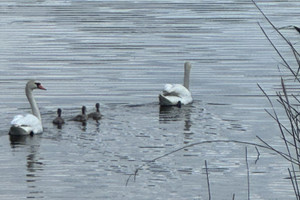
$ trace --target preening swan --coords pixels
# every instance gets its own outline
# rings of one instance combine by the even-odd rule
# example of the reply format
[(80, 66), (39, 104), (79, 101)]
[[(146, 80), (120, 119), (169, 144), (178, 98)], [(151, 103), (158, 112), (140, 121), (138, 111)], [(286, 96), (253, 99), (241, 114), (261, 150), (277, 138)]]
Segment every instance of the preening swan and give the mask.
[(72, 119), (73, 121), (86, 122), (87, 120), (86, 111), (86, 107), (84, 106), (82, 106), (82, 114), (76, 116)]
[(23, 115), (19, 115), (15, 116), (11, 122), (11, 127), (9, 133), (11, 135), (25, 135), (42, 133), (43, 129), (40, 112), (37, 104), (32, 93), (34, 89), (37, 89), (46, 90), (41, 84), (40, 82), (33, 80), (29, 80), (31, 81), (28, 81), (25, 88), (25, 92), (28, 100), (30, 104), (32, 110), (32, 114), (28, 114), (24, 116)]
[(57, 112), (58, 116), (53, 120), (53, 124), (57, 125), (61, 125), (64, 124), (64, 120), (61, 116), (62, 111), (59, 107), (57, 110)]
[(93, 118), (91, 119), (97, 120), (101, 119), (102, 116), (99, 109), (100, 108), (100, 104), (98, 103), (95, 104), (96, 110), (96, 112), (91, 112), (93, 113), (88, 114), (88, 118)]
[(184, 67), (184, 85), (178, 84), (166, 84), (163, 91), (162, 92), (159, 96), (159, 99), (160, 105), (165, 106), (173, 106), (175, 105), (179, 106), (189, 104), (193, 102), (193, 99), (191, 94), (189, 90), (189, 83), (190, 75), (191, 65), (189, 62), (185, 62)]

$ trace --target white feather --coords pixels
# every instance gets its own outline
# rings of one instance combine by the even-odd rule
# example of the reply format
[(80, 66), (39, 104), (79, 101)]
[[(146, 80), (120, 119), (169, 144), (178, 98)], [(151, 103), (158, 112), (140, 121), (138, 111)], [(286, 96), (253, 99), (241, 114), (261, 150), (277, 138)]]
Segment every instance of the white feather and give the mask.
[[(28, 114), (24, 116), (23, 115), (19, 115), (15, 116), (11, 122), (11, 125), (16, 128), (23, 129), (24, 134), (28, 134), (32, 133), (34, 134), (38, 134), (43, 132), (43, 129), (41, 121), (35, 116), (31, 114)], [(21, 129), (20, 131), (22, 131)]]
[(185, 105), (193, 102), (193, 99), (191, 94), (189, 90), (184, 87), (183, 85), (177, 84), (172, 85), (170, 84), (166, 84), (162, 93), (159, 98), (160, 100), (160, 104), (163, 105), (177, 105), (180, 100), (181, 104)]

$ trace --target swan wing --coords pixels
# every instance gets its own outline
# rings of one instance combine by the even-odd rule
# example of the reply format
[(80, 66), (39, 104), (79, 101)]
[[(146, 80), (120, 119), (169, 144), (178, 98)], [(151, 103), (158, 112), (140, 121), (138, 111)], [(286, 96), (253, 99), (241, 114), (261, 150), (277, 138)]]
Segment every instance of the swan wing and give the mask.
[(160, 105), (167, 106), (179, 105), (178, 104), (178, 102), (181, 101), (181, 98), (177, 96), (165, 96), (162, 94), (160, 95), (159, 96)]
[(179, 101), (184, 105), (185, 105), (193, 102), (192, 96), (189, 90), (182, 85), (178, 84), (170, 85), (172, 84), (166, 84), (162, 93), (159, 97), (160, 103), (162, 105), (177, 105)]
[(12, 127), (16, 128), (14, 129), (15, 131), (17, 127), (18, 128), (21, 129), (23, 129), (23, 132), (29, 134), (33, 132), (35, 134), (37, 134), (43, 132), (43, 129), (41, 121), (35, 116), (31, 114), (28, 114), (24, 116), (23, 115), (19, 115), (15, 116), (11, 122)]
[(191, 94), (189, 90), (182, 85), (180, 84), (176, 84), (170, 85), (172, 84), (166, 84), (164, 88), (163, 93), (166, 96), (176, 96), (180, 97), (191, 96)]

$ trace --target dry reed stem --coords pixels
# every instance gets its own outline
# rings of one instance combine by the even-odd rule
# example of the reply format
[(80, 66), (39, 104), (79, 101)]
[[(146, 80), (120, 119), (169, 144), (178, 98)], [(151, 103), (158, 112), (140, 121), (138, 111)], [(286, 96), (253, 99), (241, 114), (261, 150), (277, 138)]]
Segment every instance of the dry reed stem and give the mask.
[(247, 194), (248, 200), (250, 200), (250, 176), (249, 167), (248, 160), (247, 145), (245, 148), (245, 158), (247, 173), (247, 182), (248, 196)]
[[(288, 168), (290, 178), (292, 183), (296, 198), (300, 200), (300, 195), (299, 191), (298, 182), (294, 165), (300, 168), (299, 151), (299, 146), (300, 140), (299, 135), (300, 131), (299, 126), (299, 118), (298, 120), (299, 113), (297, 109), (293, 105), (290, 101), (289, 97), (283, 78), (281, 78), (281, 86), (283, 94), (279, 92), (276, 93), (278, 98), (277, 101), (280, 103), (284, 110), (287, 118), (289, 122), (289, 128), (280, 122), (273, 105), (269, 97), (263, 90), (259, 85), (259, 87), (267, 98), (272, 108), (274, 114), (271, 114), (268, 110), (267, 112), (277, 123), (278, 126), (288, 153), (286, 159), (290, 160), (292, 168), (292, 171)], [(280, 32), (258, 6), (254, 0), (252, 0), (253, 3), (272, 27), (284, 40), (289, 46), (292, 50), (295, 59), (298, 64), (296, 73), (292, 68), (287, 62), (280, 52), (266, 33), (260, 24), (259, 25), (263, 33), (283, 62), (282, 65), (289, 69), (289, 70), (297, 81), (300, 82), (298, 77), (300, 70), (300, 63), (299, 54), (290, 41), (284, 36)], [(293, 99), (298, 103), (300, 103), (299, 99), (294, 95), (292, 94)], [(271, 146), (259, 138), (265, 145), (271, 148)], [(295, 156), (291, 155), (291, 150), (295, 151), (294, 152)], [(273, 149), (276, 152), (281, 154), (283, 153)], [(287, 154), (283, 154), (285, 156)]]
[(210, 185), (208, 173), (207, 161), (205, 159), (205, 167), (207, 179), (208, 192), (209, 200), (211, 200), (211, 194)]

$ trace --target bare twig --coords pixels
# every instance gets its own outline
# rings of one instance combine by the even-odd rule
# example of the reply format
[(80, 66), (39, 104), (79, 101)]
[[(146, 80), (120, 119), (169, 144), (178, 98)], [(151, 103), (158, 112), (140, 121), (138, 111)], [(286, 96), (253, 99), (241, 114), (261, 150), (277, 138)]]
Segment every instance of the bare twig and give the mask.
[(299, 164), (296, 159), (292, 157), (292, 156), (279, 151), (278, 150), (274, 148), (258, 136), (256, 136), (259, 140), (265, 144), (267, 149), (271, 150), (275, 152), (287, 160), (294, 164), (298, 164), (297, 165)]
[[(295, 58), (298, 65), (298, 69), (296, 73), (297, 78), (298, 77), (300, 69), (300, 62), (299, 53), (293, 48), (292, 47), (292, 51), (293, 53)], [(289, 41), (289, 45), (292, 46), (294, 46), (290, 43)]]
[(266, 33), (265, 31), (259, 23), (258, 24), (261, 29), (263, 33), (270, 43), (277, 53), (284, 63), (284, 65), (287, 69), (291, 70), (290, 71), (294, 76), (297, 81), (300, 82), (299, 77), (298, 79), (297, 75), (290, 66), (285, 59), (281, 54), (280, 52), (274, 44)]
[(149, 161), (148, 161), (136, 168), (134, 173), (133, 174), (129, 174), (129, 176), (126, 182), (126, 186), (128, 185), (129, 181), (133, 175), (133, 177), (134, 182), (139, 170), (140, 171), (143, 167), (144, 167), (158, 160), (168, 156), (184, 149), (199, 145), (209, 144), (214, 143), (233, 143), (247, 145), (254, 146), (273, 151), (280, 155), (284, 158), (291, 162), (296, 163), (294, 160), (289, 158), (289, 155), (286, 154), (277, 150), (266, 143), (261, 139), (260, 139), (265, 145), (258, 144), (250, 142), (247, 142), (235, 140), (215, 140), (198, 142), (190, 144), (174, 150), (161, 156), (155, 158)]
[[(289, 129), (279, 121), (278, 117), (276, 113), (273, 105), (268, 96), (260, 87), (263, 92), (266, 96), (272, 107), (274, 114), (267, 112), (277, 123), (280, 130), (282, 136), (282, 140), (284, 141), (288, 154), (283, 154), (279, 151), (275, 149), (258, 137), (264, 144), (277, 153), (284, 157), (291, 162), (292, 170), (288, 169), (290, 178), (292, 183), (295, 194), (297, 200), (300, 200), (300, 196), (298, 182), (295, 167), (300, 167), (300, 159), (299, 146), (300, 140), (299, 117), (299, 112), (297, 108), (293, 107), (293, 105), (290, 101), (289, 96), (287, 92), (283, 78), (281, 78), (281, 83), (283, 95), (279, 92), (277, 92), (278, 101), (282, 106), (285, 112), (287, 118), (289, 122)], [(300, 82), (298, 77), (300, 72), (300, 60), (298, 51), (294, 48), (293, 44), (282, 35), (278, 28), (277, 29), (274, 25), (258, 6), (254, 0), (251, 0), (256, 7), (261, 13), (268, 22), (273, 28), (284, 40), (288, 44), (292, 50), (294, 56), (298, 66), (296, 73), (287, 62), (286, 60), (281, 54), (274, 44), (270, 39), (262, 27), (259, 25), (263, 33), (266, 37), (277, 53), (283, 61), (282, 65), (288, 68), (298, 82)], [(299, 99), (295, 95), (291, 95), (298, 104), (300, 103)], [(293, 158), (290, 150), (294, 149), (295, 155)], [(299, 28), (294, 26), (295, 29), (300, 30)]]
[(245, 147), (245, 159), (246, 163), (247, 175), (247, 182), (248, 194), (248, 198), (246, 199), (250, 200), (250, 179), (249, 175), (250, 177), (249, 172), (248, 158), (247, 151), (247, 147)]
[[(290, 47), (291, 48), (298, 65), (298, 68), (296, 73), (290, 68), (288, 67), (291, 71), (295, 77), (295, 79), (299, 81), (298, 77), (300, 69), (300, 61), (299, 56), (300, 56), (299, 52), (295, 49), (292, 43), (280, 32), (278, 28), (275, 27), (275, 26), (270, 20), (264, 13), (256, 3), (254, 0), (251, 0), (256, 7), (259, 11), (264, 17), (272, 27), (284, 40)], [(287, 66), (285, 62), (285, 65), (287, 68), (288, 64)], [(294, 26), (293, 26), (294, 28), (296, 27)]]
[(281, 78), (282, 89), (284, 94), (284, 98), (286, 99), (283, 99), (282, 95), (279, 94), (278, 96), (283, 106), (290, 123), (292, 138), (294, 141), (294, 145), (296, 150), (296, 154), (298, 158), (299, 157), (298, 150), (297, 145), (298, 147), (297, 140), (299, 139), (299, 135), (298, 135), (296, 130), (294, 124), (297, 124), (296, 119), (294, 116), (293, 111), (293, 109), (289, 102), (289, 101), (286, 90), (283, 80)]
[(300, 103), (300, 101), (293, 93), (292, 95), (297, 102)]
[(211, 200), (211, 195), (210, 186), (208, 172), (207, 162), (205, 159), (205, 165), (207, 180), (208, 190), (209, 200)]
[(263, 87), (260, 87), (259, 83), (258, 86), (260, 88), (263, 93), (267, 98), (271, 106), (274, 113), (275, 120), (277, 123), (280, 130), (281, 134), (284, 139), (285, 145), (288, 152), (288, 154), (291, 158), (291, 155), (289, 147), (287, 143), (287, 139), (286, 141), (285, 136), (283, 129), (282, 128), (282, 124), (281, 124), (277, 114), (276, 112), (273, 104), (266, 92), (261, 88)]
[(255, 161), (255, 163), (256, 165), (260, 157), (260, 153), (256, 145), (255, 148), (257, 152), (257, 157)]
[(291, 182), (292, 182), (293, 190), (294, 188), (295, 195), (297, 199), (298, 200), (300, 199), (299, 187), (298, 186), (297, 181), (297, 177), (293, 168), (293, 176), (291, 171), (292, 170), (288, 169), (289, 174)]
[(279, 29), (275, 27), (275, 26), (270, 20), (264, 13), (256, 3), (254, 0), (251, 0), (256, 7), (259, 11), (264, 17), (273, 28), (290, 46), (293, 50), (294, 51), (299, 55), (299, 54), (295, 48), (293, 46), (287, 39), (279, 30)]

